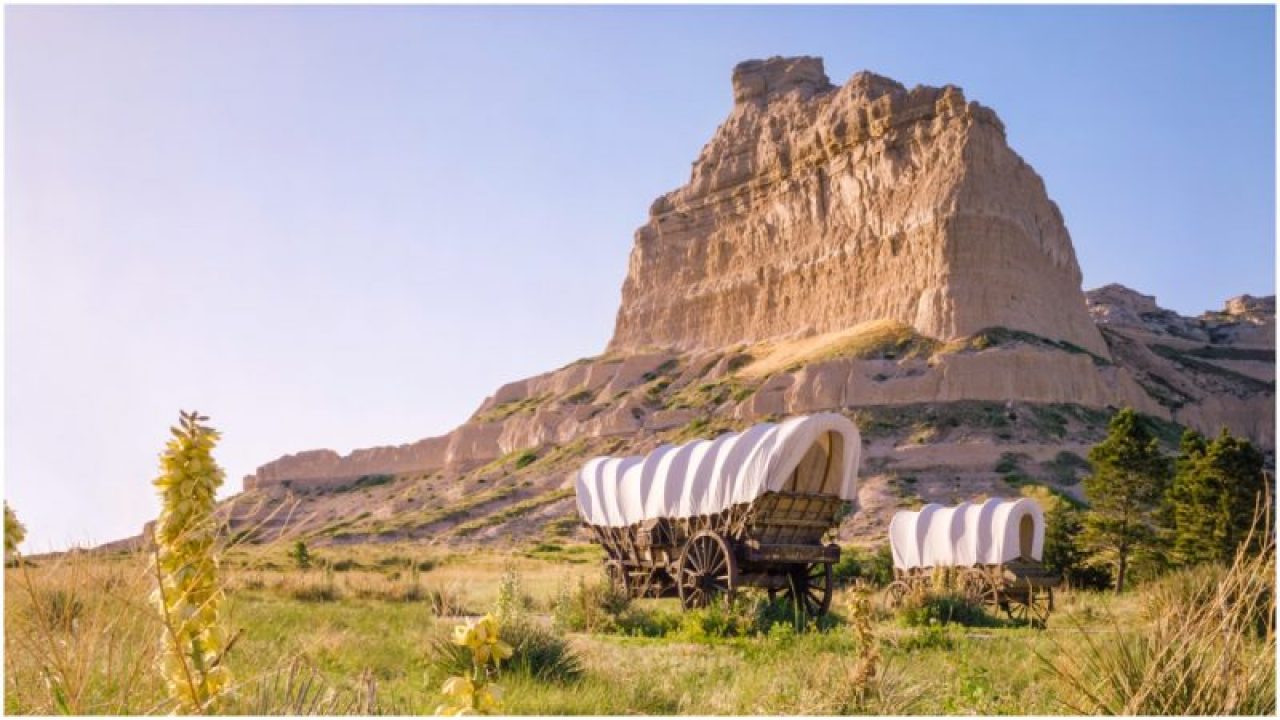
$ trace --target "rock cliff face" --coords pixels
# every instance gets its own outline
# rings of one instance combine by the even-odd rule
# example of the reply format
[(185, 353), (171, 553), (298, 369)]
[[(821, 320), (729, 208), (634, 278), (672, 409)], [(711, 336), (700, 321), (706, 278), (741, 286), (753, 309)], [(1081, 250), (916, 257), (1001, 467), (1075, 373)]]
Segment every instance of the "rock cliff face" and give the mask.
[(610, 352), (630, 352), (652, 346), (688, 351), (843, 329), (867, 321), (889, 319), (908, 324), (924, 335), (945, 340), (968, 336), (996, 325), (1071, 343), (1105, 357), (1108, 350), (1086, 312), (1079, 269), (1063, 219), (1036, 172), (1008, 147), (1000, 119), (953, 86), (907, 88), (892, 80), (863, 71), (839, 89), (829, 83), (819, 58), (775, 58), (739, 64), (733, 75), (734, 108), (694, 164), (689, 184), (654, 201), (649, 222), (637, 231)]
[[(308, 517), (305, 532), (323, 542), (420, 539), (444, 542), (562, 536), (575, 526), (569, 477), (592, 454), (634, 453), (793, 414), (832, 410), (851, 415), (864, 430), (863, 494), (849, 533), (880, 536), (890, 513), (909, 497), (951, 503), (983, 493), (1008, 492), (1009, 471), (1077, 493), (1087, 447), (1102, 438), (1110, 412), (1127, 405), (1148, 415), (1167, 443), (1176, 443), (1180, 424), (1215, 434), (1223, 425), (1271, 450), (1274, 446), (1275, 298), (1232, 298), (1222, 310), (1190, 319), (1159, 307), (1153, 298), (1114, 284), (1084, 295), (1070, 238), (1038, 175), (1007, 146), (999, 119), (952, 87), (907, 89), (892, 80), (862, 72), (837, 89), (814, 58), (776, 59), (739, 64), (733, 75), (734, 108), (696, 162), (688, 185), (657, 200), (635, 240), (614, 336), (606, 354), (502, 386), (452, 433), (403, 445), (363, 449), (344, 456), (325, 449), (301, 452), (267, 463), (245, 479), (245, 495), (228, 511), (232, 526), (280, 533), (282, 518)], [(306, 505), (297, 512), (274, 513), (285, 497)]]
[(1247, 295), (1227, 300), (1223, 311), (1210, 311), (1193, 318), (1157, 306), (1155, 298), (1114, 283), (1087, 293), (1089, 310), (1098, 323), (1114, 357), (1175, 422), (1213, 434), (1224, 426), (1268, 448), (1274, 447), (1275, 353), (1275, 296), (1257, 298)]

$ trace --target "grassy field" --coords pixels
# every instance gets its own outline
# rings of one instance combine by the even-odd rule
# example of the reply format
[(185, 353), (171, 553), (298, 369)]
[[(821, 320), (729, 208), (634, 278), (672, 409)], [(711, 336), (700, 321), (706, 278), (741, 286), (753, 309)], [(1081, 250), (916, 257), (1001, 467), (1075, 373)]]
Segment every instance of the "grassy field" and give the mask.
[[(625, 620), (603, 631), (562, 633), (581, 671), (561, 679), (536, 679), (518, 672), (503, 673), (504, 712), (515, 714), (934, 714), (1063, 713), (1080, 693), (1068, 679), (1071, 668), (1089, 673), (1090, 646), (1125, 646), (1124, 638), (1151, 637), (1182, 591), (1166, 582), (1129, 594), (1061, 593), (1048, 629), (1024, 628), (995, 617), (969, 618), (970, 626), (887, 612), (873, 597), (867, 636), (859, 634), (849, 610), (856, 591), (839, 590), (828, 626), (797, 633), (790, 622), (741, 626), (738, 632), (721, 632), (723, 618), (682, 614), (673, 599), (633, 602)], [(438, 690), (448, 671), (437, 664), (434, 643), (464, 616), (491, 611), (504, 578), (518, 578), (520, 603), (530, 622), (551, 628), (567, 596), (598, 581), (600, 554), (595, 546), (547, 546), (512, 554), (453, 554), (401, 545), (319, 550), (326, 568), (295, 569), (281, 549), (231, 554), (224, 560), (229, 628), (239, 634), (227, 660), (240, 689), (225, 711), (431, 713), (442, 700)], [(146, 602), (152, 583), (144, 558), (81, 556), (37, 560), (35, 567), (9, 568), (5, 575), (5, 711), (10, 714), (167, 712), (164, 687), (153, 672), (160, 635)], [(1243, 658), (1275, 653), (1273, 630), (1229, 651)], [(1274, 700), (1274, 666), (1245, 690)], [(862, 660), (875, 647), (870, 677)]]

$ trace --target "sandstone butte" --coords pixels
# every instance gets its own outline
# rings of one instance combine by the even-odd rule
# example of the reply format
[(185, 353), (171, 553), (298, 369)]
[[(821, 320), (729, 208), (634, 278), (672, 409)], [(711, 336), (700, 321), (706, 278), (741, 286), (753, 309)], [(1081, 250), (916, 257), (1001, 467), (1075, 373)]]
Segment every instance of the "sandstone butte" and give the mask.
[(993, 111), (967, 99), (956, 86), (906, 88), (887, 78), (861, 71), (841, 88), (829, 83), (821, 59), (804, 57), (742, 63), (733, 72), (734, 108), (695, 162), (689, 184), (654, 201), (648, 222), (636, 234), (610, 352), (629, 352), (648, 346), (703, 350), (791, 335), (831, 332), (871, 320), (896, 320), (927, 336), (945, 340), (961, 338), (995, 325), (1069, 342), (1106, 358), (1106, 344), (1087, 314), (1076, 257), (1060, 211), (1048, 197), (1041, 177), (1006, 144), (1004, 126)]
[[(837, 409), (867, 424), (864, 469), (872, 489), (908, 475), (990, 491), (996, 460), (1012, 453), (1049, 468), (1065, 447), (1082, 455), (1104, 430), (1108, 413), (1129, 405), (1154, 418), (1215, 433), (1224, 425), (1270, 449), (1274, 446), (1274, 298), (1236, 297), (1221, 310), (1190, 319), (1160, 308), (1153, 298), (1114, 284), (1086, 294), (1069, 233), (1040, 176), (1008, 146), (1000, 118), (953, 86), (908, 88), (888, 78), (861, 71), (840, 88), (829, 82), (819, 58), (799, 57), (744, 62), (733, 71), (733, 108), (695, 161), (688, 184), (657, 199), (636, 235), (613, 336), (604, 355), (506, 385), (487, 398), (469, 420), (447, 435), (340, 455), (330, 450), (303, 451), (265, 464), (244, 480), (245, 491), (324, 493), (360, 487), (379, 505), (372, 520), (347, 521), (338, 537), (375, 520), (362, 537), (432, 537), (445, 530), (448, 503), (461, 503), (479, 514), (515, 503), (529, 519), (573, 515), (564, 480), (591, 454), (643, 452), (659, 444), (792, 414)], [(384, 497), (367, 488), (390, 477), (408, 484)], [(341, 519), (352, 508), (317, 500), (316, 512)], [(463, 524), (481, 537), (509, 520), (494, 521)], [(928, 481), (904, 491), (931, 497)], [(392, 517), (406, 518), (394, 533), (385, 526)]]

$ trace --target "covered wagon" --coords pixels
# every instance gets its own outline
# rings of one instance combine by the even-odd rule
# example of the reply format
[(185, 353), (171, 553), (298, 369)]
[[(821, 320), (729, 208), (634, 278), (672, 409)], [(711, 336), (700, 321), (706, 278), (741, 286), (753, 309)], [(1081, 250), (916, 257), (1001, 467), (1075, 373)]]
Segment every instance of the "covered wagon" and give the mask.
[(979, 503), (962, 503), (951, 508), (930, 503), (917, 511), (900, 511), (892, 518), (889, 529), (895, 579), (886, 591), (890, 602), (896, 605), (911, 591), (939, 581), (955, 586), (971, 600), (1002, 608), (1013, 618), (1044, 625), (1053, 607), (1053, 589), (1060, 579), (1042, 566), (1045, 525), (1042, 509), (1034, 500), (1025, 498), (1010, 500), (993, 498)]
[(753, 426), (743, 431), (677, 445), (663, 445), (645, 456), (593, 458), (580, 470), (576, 482), (577, 507), (588, 529), (606, 550), (606, 569), (614, 584), (633, 597), (678, 596), (685, 608), (704, 606), (717, 597), (730, 599), (741, 586), (765, 588), (772, 597), (781, 592), (814, 616), (828, 611), (833, 587), (832, 566), (839, 558), (839, 547), (826, 539), (854, 503), (861, 442), (857, 427), (841, 414), (823, 413)]

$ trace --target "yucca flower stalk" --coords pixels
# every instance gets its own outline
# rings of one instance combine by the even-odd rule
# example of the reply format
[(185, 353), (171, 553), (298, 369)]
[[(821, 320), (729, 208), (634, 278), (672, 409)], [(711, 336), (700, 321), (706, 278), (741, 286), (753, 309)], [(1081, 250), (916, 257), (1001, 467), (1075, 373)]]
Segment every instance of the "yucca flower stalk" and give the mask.
[(495, 675), (501, 661), (510, 657), (514, 649), (500, 638), (498, 621), (490, 614), (476, 621), (454, 627), (453, 643), (471, 649), (473, 669), (472, 676), (452, 676), (443, 683), (442, 691), (448, 701), (436, 708), (435, 715), (467, 715), (498, 711), (501, 706), (501, 689), (491, 681), (490, 666)]
[(202, 423), (209, 419), (194, 412), (182, 414), (161, 458), (162, 474), (152, 482), (159, 490), (163, 507), (154, 528), (154, 569), (158, 586), (152, 597), (166, 630), (162, 638), (161, 668), (178, 713), (205, 713), (230, 686), (231, 675), (222, 661), (228, 648), (218, 615), (224, 595), (219, 579), (218, 530), (214, 517), (215, 495), (225, 476), (211, 454), (220, 434)]

